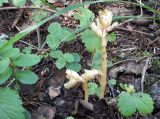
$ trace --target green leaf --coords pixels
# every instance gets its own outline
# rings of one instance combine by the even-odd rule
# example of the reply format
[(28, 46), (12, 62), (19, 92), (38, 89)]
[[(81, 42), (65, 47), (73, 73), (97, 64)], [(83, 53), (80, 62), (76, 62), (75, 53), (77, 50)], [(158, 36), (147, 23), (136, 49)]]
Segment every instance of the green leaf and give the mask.
[(101, 50), (97, 50), (94, 54), (92, 59), (92, 63), (91, 67), (98, 70), (101, 68), (101, 64), (102, 54)]
[(35, 65), (40, 62), (41, 58), (41, 57), (34, 54), (21, 54), (21, 55), (15, 58), (12, 58), (12, 63), (16, 66), (25, 67), (29, 67)]
[(39, 22), (40, 21), (48, 16), (48, 12), (47, 12), (43, 10), (34, 10), (36, 11), (32, 12), (31, 20), (36, 21), (34, 22)]
[(9, 58), (5, 58), (5, 59), (0, 60), (0, 74), (4, 72), (8, 67), (10, 62)]
[(77, 37), (72, 33), (73, 31), (72, 30), (66, 27), (63, 27), (60, 37), (59, 37), (62, 42), (71, 41), (75, 39)]
[(99, 89), (98, 88), (97, 84), (93, 82), (90, 82), (88, 83), (89, 95), (93, 95), (97, 93), (95, 92)]
[(17, 71), (15, 75), (16, 79), (17, 80), (24, 84), (35, 84), (38, 80), (38, 78), (36, 74), (29, 70), (25, 70), (23, 71)]
[(63, 56), (66, 61), (69, 62), (74, 62), (74, 56), (73, 55), (69, 53), (65, 53)]
[(74, 58), (74, 62), (80, 62), (80, 58), (81, 59), (79, 54), (77, 53), (70, 53), (72, 54)]
[(114, 32), (113, 32), (109, 34), (108, 33), (107, 38), (110, 43), (114, 43), (116, 40), (116, 36)]
[(66, 66), (67, 69), (73, 70), (77, 72), (79, 72), (81, 69), (81, 65), (78, 63), (67, 63)]
[[(54, 35), (58, 33), (61, 33), (62, 30), (62, 29), (61, 25), (57, 22), (53, 23), (51, 23), (48, 28), (48, 32), (51, 34), (55, 34)], [(61, 34), (61, 35), (62, 35), (63, 34)]]
[(81, 33), (81, 37), (82, 41), (85, 45), (86, 49), (90, 52), (93, 52), (99, 49), (101, 49), (101, 41), (100, 37), (96, 35), (93, 31), (89, 30), (85, 30), (85, 31)]
[(57, 59), (63, 56), (63, 52), (59, 50), (51, 50), (50, 55), (51, 57)]
[(26, 1), (27, 0), (12, 0), (14, 5), (18, 7), (19, 6), (25, 5)]
[(24, 115), (25, 115), (25, 119), (32, 119), (31, 113), (27, 110), (25, 110)]
[(88, 25), (91, 24), (94, 19), (94, 15), (93, 12), (86, 8), (81, 8), (83, 7), (79, 8), (79, 11), (73, 16), (80, 21), (80, 27), (83, 27)]
[(47, 43), (51, 49), (55, 49), (59, 47), (60, 43), (60, 41), (52, 34), (48, 34), (46, 39)]
[(55, 61), (57, 62), (55, 63), (58, 69), (62, 69), (66, 64), (66, 62), (64, 58), (62, 57), (61, 57)]
[(22, 52), (26, 54), (31, 54), (32, 50), (32, 47), (30, 45), (29, 47), (25, 47)]
[(109, 68), (113, 66), (113, 62), (108, 60), (107, 63), (107, 68)]
[(66, 118), (64, 119), (74, 119), (74, 117), (70, 116)]
[(13, 48), (12, 46), (8, 46), (8, 47), (3, 48), (5, 49), (0, 50), (0, 57), (5, 58), (9, 58), (17, 56), (21, 53), (20, 52), (18, 48)]
[(112, 79), (108, 80), (109, 85), (112, 85), (113, 86), (114, 84), (115, 86), (117, 81), (115, 79)]
[(19, 96), (17, 92), (16, 91), (9, 88), (0, 88), (0, 119), (25, 119), (25, 117), (23, 113), (25, 111), (23, 107), (22, 106), (22, 101), (21, 101)]
[(7, 68), (1, 75), (0, 73), (0, 84), (2, 84), (8, 80), (12, 74), (12, 69), (11, 68)]
[(154, 106), (153, 108), (153, 102), (151, 97), (150, 96), (150, 95), (143, 93), (140, 92), (131, 94), (127, 92), (123, 92), (121, 93), (120, 93), (118, 97), (119, 97), (118, 100), (118, 107), (120, 112), (125, 116), (127, 116), (127, 117), (132, 115), (133, 114), (137, 111), (141, 114), (144, 115), (150, 114), (153, 110)]

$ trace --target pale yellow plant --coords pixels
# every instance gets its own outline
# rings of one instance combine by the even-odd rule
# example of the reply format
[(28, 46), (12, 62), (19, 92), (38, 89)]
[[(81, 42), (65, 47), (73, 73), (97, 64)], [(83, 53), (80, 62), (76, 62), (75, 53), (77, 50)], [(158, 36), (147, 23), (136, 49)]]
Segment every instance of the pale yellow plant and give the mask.
[(118, 26), (118, 23), (117, 22), (112, 24), (112, 19), (113, 15), (111, 11), (107, 10), (104, 10), (99, 12), (99, 16), (96, 18), (96, 22), (93, 22), (91, 25), (92, 30), (99, 36), (101, 37), (102, 47), (102, 58), (101, 73), (102, 71), (101, 76), (101, 80), (99, 80), (100, 86), (101, 84), (100, 91), (100, 98), (104, 98), (105, 90), (107, 82), (107, 48), (106, 50), (107, 42), (107, 37), (106, 37), (109, 31), (111, 31), (115, 28), (114, 27)]
[(102, 75), (100, 73), (100, 71), (94, 69), (92, 70), (88, 70), (84, 69), (84, 73), (81, 75), (80, 75), (76, 72), (72, 70), (67, 69), (66, 72), (66, 77), (69, 81), (68, 82), (64, 84), (64, 87), (67, 89), (69, 89), (75, 86), (76, 84), (81, 83), (82, 83), (82, 89), (84, 90), (85, 96), (85, 101), (88, 101), (89, 94), (88, 91), (88, 85), (87, 83), (93, 79), (98, 75)]

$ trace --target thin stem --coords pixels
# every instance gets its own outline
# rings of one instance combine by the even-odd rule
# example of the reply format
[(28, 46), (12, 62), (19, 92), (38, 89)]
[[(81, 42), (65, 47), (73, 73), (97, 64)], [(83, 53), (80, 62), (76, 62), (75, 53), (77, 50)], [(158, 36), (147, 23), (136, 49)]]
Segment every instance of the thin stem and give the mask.
[(107, 44), (106, 37), (106, 32), (104, 28), (102, 35), (102, 61), (101, 70), (102, 72), (100, 84), (101, 85), (100, 90), (100, 99), (103, 98), (104, 98), (105, 90), (107, 82), (107, 72), (106, 74), (107, 70), (107, 52), (106, 48)]
[(40, 51), (41, 47), (41, 40), (39, 28), (36, 29), (37, 35), (38, 47), (38, 51)]

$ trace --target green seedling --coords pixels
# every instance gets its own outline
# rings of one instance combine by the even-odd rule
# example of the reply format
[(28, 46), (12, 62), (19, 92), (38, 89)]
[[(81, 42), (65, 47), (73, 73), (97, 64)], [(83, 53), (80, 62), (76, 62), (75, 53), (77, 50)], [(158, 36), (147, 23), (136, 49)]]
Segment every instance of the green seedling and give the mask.
[(138, 112), (142, 115), (146, 115), (150, 114), (153, 110), (154, 106), (153, 108), (153, 102), (152, 98), (148, 94), (140, 92), (135, 92), (135, 90), (133, 86), (131, 85), (124, 84), (120, 84), (120, 86), (124, 91), (121, 92), (118, 97), (118, 108), (122, 115), (126, 116), (127, 117), (132, 115), (136, 112)]

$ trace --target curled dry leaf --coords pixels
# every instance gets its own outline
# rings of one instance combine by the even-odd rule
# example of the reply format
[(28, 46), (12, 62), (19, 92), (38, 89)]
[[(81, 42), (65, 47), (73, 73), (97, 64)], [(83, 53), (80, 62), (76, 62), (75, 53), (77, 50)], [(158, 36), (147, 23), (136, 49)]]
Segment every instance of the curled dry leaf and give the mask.
[(61, 86), (55, 88), (54, 86), (50, 86), (48, 89), (48, 93), (50, 97), (50, 99), (53, 99), (59, 95), (60, 93)]

